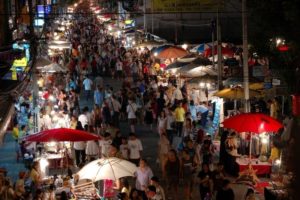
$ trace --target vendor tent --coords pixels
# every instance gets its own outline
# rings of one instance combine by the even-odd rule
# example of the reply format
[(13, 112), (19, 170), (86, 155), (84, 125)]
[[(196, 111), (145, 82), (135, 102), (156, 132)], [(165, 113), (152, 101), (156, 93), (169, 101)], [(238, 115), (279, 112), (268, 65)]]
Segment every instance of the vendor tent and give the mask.
[[(223, 85), (225, 86), (236, 85), (243, 85), (244, 79), (243, 77), (231, 77), (227, 78), (227, 79), (223, 81)], [(255, 83), (262, 82), (258, 79), (253, 77), (249, 77), (249, 83)]]
[(38, 69), (43, 67), (44, 66), (52, 64), (52, 60), (51, 62), (48, 58), (44, 57), (40, 57), (36, 59), (35, 65)]
[[(222, 90), (215, 93), (214, 96), (217, 96), (222, 98), (231, 99), (245, 99), (244, 88), (238, 87), (234, 87), (232, 88), (226, 88)], [(257, 97), (261, 96), (261, 93), (257, 91), (253, 90), (249, 90), (249, 96), (252, 97)]]
[(203, 43), (201, 44), (200, 44), (196, 46), (192, 49), (191, 48), (191, 52), (204, 53), (205, 50), (211, 48), (211, 45), (209, 44)]
[(135, 47), (140, 48), (146, 47), (151, 50), (152, 48), (160, 46), (164, 43), (160, 42), (157, 42), (159, 41), (151, 40), (153, 41), (145, 41), (141, 43), (136, 45)]
[[(221, 47), (221, 50), (222, 56), (229, 57), (233, 57), (234, 53), (229, 47)], [(208, 48), (210, 49), (206, 49), (204, 52), (204, 56), (206, 57), (210, 57), (213, 56), (212, 53), (212, 48)], [(214, 46), (214, 54), (217, 55), (217, 46)]]
[(215, 84), (217, 80), (217, 76), (214, 76), (206, 74), (206, 75), (200, 77), (196, 77), (189, 80), (187, 82), (190, 88), (197, 88), (195, 89), (207, 88), (211, 87), (211, 85)]
[(217, 75), (217, 72), (212, 68), (211, 63), (208, 59), (201, 56), (199, 57), (197, 57), (194, 61), (189, 64), (184, 66), (178, 70), (178, 73), (180, 73), (180, 75), (186, 77), (191, 77), (189, 78), (201, 76), (208, 74), (211, 75)]
[(185, 56), (189, 53), (184, 49), (179, 47), (173, 46), (169, 47), (168, 47), (160, 52), (161, 53), (158, 53), (157, 57), (160, 58), (165, 59), (180, 58)]
[(194, 59), (192, 63), (197, 64), (195, 65), (200, 65), (205, 66), (213, 64), (212, 63), (210, 60), (202, 56), (198, 56), (195, 60)]
[(171, 73), (175, 73), (182, 67), (189, 64), (191, 62), (183, 62), (178, 60), (170, 64), (165, 68), (166, 72)]
[(245, 114), (240, 114), (229, 118), (225, 120), (224, 120), (223, 124), (224, 128), (233, 129), (239, 133), (244, 132), (250, 132), (251, 134), (250, 145), (249, 156), (250, 162), (248, 163), (251, 163), (251, 156), (252, 138), (252, 134), (259, 134), (267, 132), (278, 132), (280, 128), (283, 128), (282, 124), (275, 119), (267, 115), (260, 113), (243, 113)]
[(172, 46), (173, 45), (166, 44), (164, 45), (163, 45), (156, 47), (151, 50), (151, 53), (156, 54), (154, 53), (158, 54), (163, 50), (167, 48)]
[(217, 73), (213, 68), (212, 70), (212, 66), (202, 66), (196, 65), (193, 63), (191, 63), (181, 68), (177, 71), (183, 77), (187, 77), (192, 78), (207, 75), (205, 74), (213, 75), (217, 75)]
[(178, 58), (177, 61), (182, 62), (193, 62), (196, 58), (197, 60), (198, 55), (194, 53), (190, 53), (185, 56), (181, 58)]
[(42, 73), (43, 72), (53, 73), (58, 72), (67, 72), (67, 70), (68, 69), (64, 68), (56, 63), (52, 63), (52, 64), (46, 66), (40, 69)]

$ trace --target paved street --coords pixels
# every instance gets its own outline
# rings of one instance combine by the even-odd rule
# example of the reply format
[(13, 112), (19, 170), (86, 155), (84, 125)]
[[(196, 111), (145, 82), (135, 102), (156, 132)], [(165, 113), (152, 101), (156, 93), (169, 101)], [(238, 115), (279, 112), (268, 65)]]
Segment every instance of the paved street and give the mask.
[[(147, 159), (153, 172), (156, 176), (161, 177), (161, 171), (159, 167), (156, 162), (157, 149), (157, 145), (159, 137), (155, 131), (151, 131), (149, 126), (143, 125), (138, 125), (136, 130), (138, 137), (142, 140), (143, 148), (144, 148), (143, 153), (143, 157)], [(8, 176), (15, 180), (17, 179), (19, 171), (25, 170), (24, 163), (17, 163), (15, 158), (14, 143), (13, 138), (9, 132), (5, 137), (4, 144), (0, 148), (0, 167), (8, 169)], [(248, 187), (241, 185), (233, 184), (232, 186), (235, 192), (236, 200), (243, 199), (245, 193)], [(115, 91), (121, 87), (121, 82), (113, 79), (105, 78), (103, 83), (113, 86)], [(120, 127), (121, 125), (121, 131), (123, 135), (128, 135), (130, 129), (127, 122), (121, 122)], [(88, 102), (81, 98), (80, 105), (82, 107), (87, 106), (91, 109), (94, 102)], [(193, 191), (193, 199), (200, 199), (199, 194), (198, 188), (196, 185)], [(183, 186), (184, 185), (180, 184), (180, 192), (179, 190), (180, 198), (178, 199), (183, 199)], [(165, 189), (165, 183), (163, 179), (161, 182)], [(234, 180), (230, 176), (229, 179)], [(261, 195), (259, 199), (263, 199)]]

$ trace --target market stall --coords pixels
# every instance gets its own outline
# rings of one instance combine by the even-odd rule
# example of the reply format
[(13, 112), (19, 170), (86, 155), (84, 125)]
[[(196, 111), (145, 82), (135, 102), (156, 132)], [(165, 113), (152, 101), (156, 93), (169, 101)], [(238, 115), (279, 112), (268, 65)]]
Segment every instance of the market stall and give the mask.
[(250, 132), (249, 157), (246, 156), (236, 159), (236, 163), (238, 164), (240, 172), (247, 171), (250, 167), (254, 172), (254, 173), (258, 175), (265, 174), (270, 175), (271, 171), (272, 164), (267, 162), (267, 159), (265, 159), (264, 152), (267, 148), (266, 144), (268, 140), (266, 138), (262, 138), (262, 143), (261, 154), (259, 158), (254, 158), (254, 160), (252, 156), (253, 144), (252, 135), (266, 135), (266, 133), (276, 133), (281, 127), (282, 129), (282, 124), (273, 118), (269, 116), (259, 113), (243, 113), (245, 114), (240, 114), (229, 118), (223, 121), (223, 126), (226, 128), (233, 129), (239, 133)]
[(71, 146), (69, 142), (84, 141), (95, 140), (99, 140), (100, 138), (99, 136), (83, 131), (65, 128), (56, 128), (58, 129), (53, 129), (42, 131), (38, 133), (30, 135), (24, 138), (25, 141), (30, 142), (49, 143), (44, 145), (42, 149), (38, 151), (38, 155), (35, 160), (40, 162), (42, 169), (46, 175), (48, 168), (56, 168), (54, 169), (67, 167), (74, 164), (71, 158)]

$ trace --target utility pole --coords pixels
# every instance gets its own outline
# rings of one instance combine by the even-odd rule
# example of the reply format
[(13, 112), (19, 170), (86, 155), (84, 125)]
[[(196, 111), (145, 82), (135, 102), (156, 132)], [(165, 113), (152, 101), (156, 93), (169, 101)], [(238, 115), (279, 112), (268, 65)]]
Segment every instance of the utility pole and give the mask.
[(143, 10), (144, 14), (144, 32), (147, 33), (147, 28), (146, 15), (146, 0), (143, 1), (144, 7), (143, 9), (145, 10)]
[(178, 21), (177, 16), (177, 0), (175, 0), (175, 13), (176, 11), (175, 18), (175, 44), (177, 44), (178, 40), (178, 34), (177, 25)]
[(246, 0), (242, 0), (242, 17), (243, 43), (243, 68), (244, 86), (245, 104), (244, 108), (246, 113), (250, 112), (249, 97), (249, 78), (248, 59), (248, 35), (247, 30), (247, 9)]
[(120, 1), (117, 2), (117, 6), (118, 10), (117, 8), (118, 12), (117, 23), (117, 27), (120, 28), (121, 14), (122, 16), (123, 12), (122, 5)]
[[(32, 0), (28, 0), (29, 14), (30, 24), (29, 22), (30, 40), (30, 50), (32, 61), (32, 77), (33, 95), (33, 107), (35, 108), (34, 116), (34, 132), (37, 132), (38, 130), (38, 109), (35, 109), (39, 107), (38, 106), (38, 93), (37, 78), (35, 62), (37, 44), (35, 38), (35, 34), (33, 25), (34, 21), (33, 8)], [(44, 14), (44, 19), (45, 17), (45, 12)]]
[(151, 0), (151, 33), (154, 34), (154, 15), (153, 17), (154, 13), (153, 15), (154, 5), (154, 0)]
[(222, 60), (221, 43), (221, 28), (219, 16), (219, 3), (218, 3), (217, 20), (217, 49), (218, 61), (217, 59), (218, 67), (218, 89), (219, 91), (222, 87), (222, 76), (223, 72), (222, 74), (223, 69), (222, 64)]
[(212, 66), (214, 70), (215, 68), (215, 56), (214, 58), (215, 52), (214, 46), (215, 34), (216, 22), (214, 18), (211, 23), (212, 35), (212, 56), (213, 54), (212, 61)]

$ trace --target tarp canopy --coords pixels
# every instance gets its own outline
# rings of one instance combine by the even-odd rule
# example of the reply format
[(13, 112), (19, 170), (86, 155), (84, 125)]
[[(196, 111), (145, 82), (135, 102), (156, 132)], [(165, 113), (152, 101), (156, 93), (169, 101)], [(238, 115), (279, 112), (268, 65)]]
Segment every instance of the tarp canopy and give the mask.
[(206, 66), (198, 65), (194, 63), (191, 63), (179, 69), (177, 72), (180, 73), (180, 76), (192, 78), (207, 75), (205, 74), (213, 75), (217, 75), (217, 73), (213, 68), (212, 70), (212, 66)]
[(177, 61), (174, 62), (170, 64), (165, 68), (166, 72), (175, 74), (175, 72), (176, 74), (178, 70), (182, 67), (189, 64), (191, 62), (182, 62), (177, 60)]

